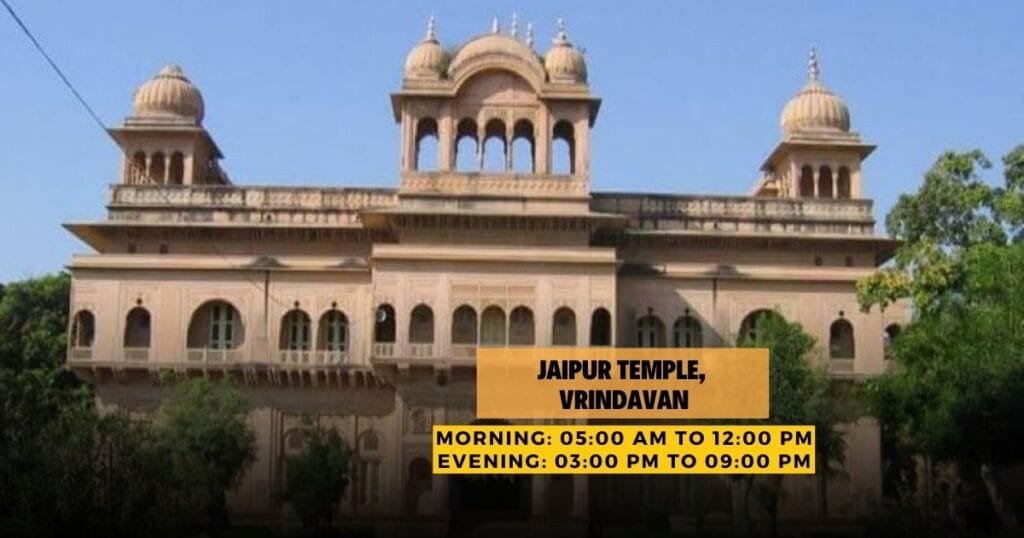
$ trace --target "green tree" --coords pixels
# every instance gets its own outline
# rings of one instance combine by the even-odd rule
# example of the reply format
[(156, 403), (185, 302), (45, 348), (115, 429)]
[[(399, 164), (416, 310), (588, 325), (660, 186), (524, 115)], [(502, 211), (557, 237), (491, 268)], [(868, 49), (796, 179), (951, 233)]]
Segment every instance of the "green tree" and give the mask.
[(990, 501), (1005, 529), (1016, 531), (1018, 519), (1005, 498), (999, 476), (999, 467), (1024, 461), (1016, 448), (1023, 439), (1015, 427), (1024, 417), (1024, 330), (1024, 255), (1021, 243), (1024, 220), (1024, 146), (1019, 146), (1004, 157), (1004, 180), (1001, 186), (987, 185), (980, 173), (991, 165), (981, 151), (942, 154), (925, 176), (923, 186), (915, 193), (902, 195), (885, 221), (890, 234), (902, 241), (892, 264), (857, 285), (862, 308), (884, 307), (901, 298), (912, 298), (916, 316), (892, 345), (891, 355), (899, 368), (869, 383), (865, 392), (871, 410), (901, 445), (923, 457), (956, 464), (965, 479), (976, 466)]
[(341, 499), (349, 483), (351, 449), (334, 428), (323, 428), (307, 418), (304, 423), (301, 433), (304, 443), (303, 451), (299, 454), (288, 458), (286, 466), (286, 481), (282, 497), (286, 501), (290, 502), (305, 526), (311, 528), (332, 526)]
[(18, 370), (33, 368), (57, 367), (63, 364), (66, 351), (66, 329), (68, 322), (68, 309), (70, 289), (70, 277), (66, 272), (12, 283), (6, 286), (0, 300), (0, 368)]
[(167, 390), (155, 417), (155, 423), (163, 450), (178, 476), (187, 483), (192, 494), (200, 498), (210, 527), (215, 530), (229, 526), (226, 504), (226, 490), (237, 485), (243, 474), (255, 458), (255, 436), (245, 420), (248, 406), (246, 398), (230, 378), (219, 381), (200, 378), (181, 381), (166, 379)]
[[(739, 347), (767, 348), (769, 352), (769, 419), (757, 423), (777, 425), (814, 425), (816, 429), (816, 443), (819, 484), (823, 495), (829, 478), (835, 475), (835, 467), (844, 464), (845, 439), (836, 428), (841, 419), (829, 391), (829, 382), (826, 372), (814, 366), (816, 341), (799, 323), (787, 321), (779, 312), (762, 313), (755, 321), (756, 329), (754, 338), (741, 334)], [(756, 493), (769, 519), (770, 529), (773, 535), (777, 532), (777, 511), (784, 475), (770, 475), (755, 481), (753, 476), (738, 475), (731, 480), (734, 517), (737, 533), (750, 534), (748, 497), (753, 486), (757, 485)]]

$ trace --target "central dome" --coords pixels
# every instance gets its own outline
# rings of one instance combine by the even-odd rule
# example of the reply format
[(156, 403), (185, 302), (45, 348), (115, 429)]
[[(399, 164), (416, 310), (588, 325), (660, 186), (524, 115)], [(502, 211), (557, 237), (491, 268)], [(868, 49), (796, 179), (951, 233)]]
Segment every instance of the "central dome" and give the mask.
[(155, 119), (192, 119), (197, 124), (201, 123), (204, 115), (204, 101), (198, 89), (185, 75), (179, 66), (171, 64), (164, 67), (155, 77), (141, 85), (135, 92), (133, 102), (133, 116), (140, 118)]
[(819, 80), (819, 71), (816, 54), (812, 50), (809, 62), (807, 83), (785, 106), (779, 119), (783, 134), (788, 135), (800, 132), (837, 132), (848, 133), (850, 129), (850, 112), (843, 100), (825, 87)]

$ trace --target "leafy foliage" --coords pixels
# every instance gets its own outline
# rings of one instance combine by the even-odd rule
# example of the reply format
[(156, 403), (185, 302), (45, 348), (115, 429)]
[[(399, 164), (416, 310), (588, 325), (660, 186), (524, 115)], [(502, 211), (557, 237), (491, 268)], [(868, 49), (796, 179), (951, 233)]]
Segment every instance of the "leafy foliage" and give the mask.
[(306, 527), (313, 527), (332, 524), (340, 501), (349, 483), (351, 449), (334, 428), (325, 429), (307, 419), (304, 424), (301, 433), (304, 443), (304, 448), (301, 454), (289, 457), (287, 461), (285, 487), (282, 498), (290, 503)]
[(66, 346), (66, 328), (68, 321), (68, 305), (70, 290), (70, 276), (64, 273), (12, 283), (4, 287), (0, 300), (0, 368), (15, 370), (31, 368), (58, 367), (63, 363)]

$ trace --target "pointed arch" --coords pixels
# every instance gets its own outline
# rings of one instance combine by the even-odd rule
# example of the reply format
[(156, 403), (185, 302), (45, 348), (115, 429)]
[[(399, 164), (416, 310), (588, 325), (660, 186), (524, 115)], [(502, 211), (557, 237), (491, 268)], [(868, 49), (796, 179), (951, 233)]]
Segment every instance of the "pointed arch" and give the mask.
[(849, 199), (852, 195), (852, 191), (850, 171), (848, 167), (843, 166), (838, 169), (837, 188), (836, 197), (840, 199)]
[(409, 329), (409, 342), (415, 344), (430, 344), (434, 342), (434, 317), (432, 309), (428, 306), (424, 304), (419, 304), (414, 308), (410, 314)]
[(509, 318), (509, 345), (514, 346), (531, 346), (535, 344), (535, 327), (534, 316), (532, 310), (525, 306), (518, 306), (511, 311)]
[(608, 310), (602, 307), (598, 307), (593, 312), (591, 317), (590, 336), (590, 346), (610, 346), (612, 341), (611, 336), (612, 332), (611, 323), (611, 316)]
[(831, 169), (829, 166), (821, 166), (819, 170), (818, 187), (818, 198), (833, 198), (833, 177)]
[(511, 145), (511, 155), (512, 169), (515, 173), (522, 174), (530, 174), (535, 173), (535, 163), (536, 155), (534, 129), (533, 123), (526, 119), (520, 119), (514, 124), (513, 133), (513, 137)]
[(180, 152), (174, 152), (171, 156), (169, 164), (168, 177), (168, 184), (177, 185), (183, 184), (184, 180), (184, 155)]
[(486, 172), (505, 172), (507, 169), (507, 142), (505, 122), (498, 118), (491, 118), (485, 125), (483, 147), (482, 170)]
[(453, 313), (452, 319), (451, 338), (453, 344), (462, 345), (476, 345), (478, 340), (477, 319), (477, 313), (474, 308), (468, 305), (460, 305)]
[(840, 318), (833, 322), (830, 327), (829, 346), (829, 356), (833, 359), (851, 359), (855, 358), (854, 328), (848, 320)]
[(758, 325), (762, 323), (765, 318), (772, 317), (781, 316), (778, 312), (768, 309), (757, 309), (747, 314), (743, 319), (740, 325), (740, 329), (738, 334), (737, 343), (742, 344), (746, 342), (756, 342), (759, 336), (758, 331)]
[(577, 338), (576, 316), (574, 312), (571, 308), (563, 306), (555, 311), (552, 320), (552, 346), (575, 346)]
[(814, 196), (815, 189), (814, 184), (814, 173), (813, 168), (809, 165), (805, 165), (801, 168), (799, 184), (799, 197), (809, 198)]
[(375, 316), (374, 339), (374, 343), (394, 343), (396, 340), (396, 322), (395, 309), (389, 304), (384, 303), (378, 306)]
[(347, 352), (349, 339), (348, 330), (348, 319), (345, 313), (336, 308), (332, 308), (324, 313), (320, 318), (318, 325), (317, 338), (317, 348), (319, 351), (340, 352)]
[(552, 132), (552, 147), (551, 151), (552, 165), (551, 170), (552, 174), (567, 175), (575, 174), (576, 143), (573, 124), (565, 120), (561, 120), (555, 123)]
[(434, 118), (426, 117), (418, 120), (415, 133), (415, 146), (414, 169), (418, 171), (436, 171), (438, 168), (438, 127), (437, 122)]
[(636, 323), (636, 337), (637, 347), (650, 348), (661, 348), (666, 347), (665, 326), (661, 319), (656, 315), (652, 313), (648, 314), (638, 319)]
[(480, 345), (485, 346), (505, 346), (507, 342), (506, 337), (506, 319), (504, 310), (497, 305), (490, 305), (481, 313)]
[(191, 349), (210, 349), (225, 350), (236, 349), (244, 343), (245, 329), (243, 321), (239, 312), (231, 303), (218, 299), (206, 302), (194, 311), (190, 321), (187, 338), (187, 347)]
[(310, 350), (311, 340), (311, 322), (310, 318), (306, 312), (298, 308), (294, 308), (283, 315), (281, 321), (279, 336), (279, 350), (298, 351)]
[(141, 306), (136, 306), (129, 311), (125, 320), (125, 328), (123, 338), (123, 347), (128, 348), (149, 348), (151, 344), (151, 317), (149, 311)]
[(688, 313), (676, 319), (673, 325), (673, 343), (674, 347), (689, 348), (696, 348), (703, 347), (703, 339), (701, 322)]
[(478, 172), (480, 167), (478, 160), (479, 149), (478, 147), (479, 143), (476, 123), (473, 119), (465, 118), (458, 122), (457, 126), (455, 142), (455, 169), (460, 172)]
[(95, 337), (95, 316), (91, 311), (82, 309), (76, 312), (72, 319), (71, 336), (72, 347), (83, 348), (92, 348)]

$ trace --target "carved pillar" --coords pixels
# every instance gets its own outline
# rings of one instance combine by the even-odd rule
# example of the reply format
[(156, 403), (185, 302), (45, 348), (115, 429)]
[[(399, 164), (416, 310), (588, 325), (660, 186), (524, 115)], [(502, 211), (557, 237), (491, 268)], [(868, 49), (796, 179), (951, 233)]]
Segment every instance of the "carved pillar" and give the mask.
[(819, 190), (820, 167), (814, 167), (812, 170), (814, 198), (819, 198), (820, 195)]
[(447, 172), (452, 170), (454, 166), (453, 161), (454, 132), (453, 125), (453, 121), (446, 109), (438, 121), (438, 170)]

